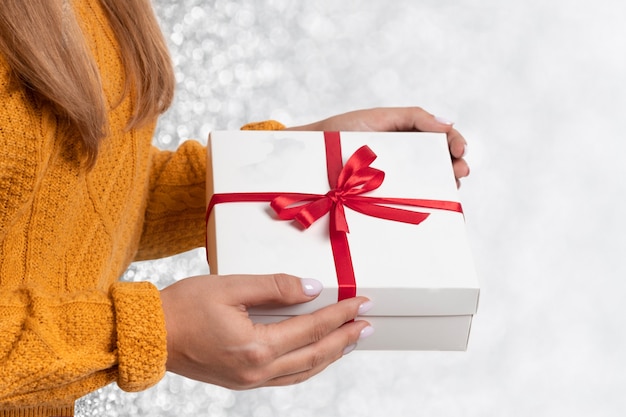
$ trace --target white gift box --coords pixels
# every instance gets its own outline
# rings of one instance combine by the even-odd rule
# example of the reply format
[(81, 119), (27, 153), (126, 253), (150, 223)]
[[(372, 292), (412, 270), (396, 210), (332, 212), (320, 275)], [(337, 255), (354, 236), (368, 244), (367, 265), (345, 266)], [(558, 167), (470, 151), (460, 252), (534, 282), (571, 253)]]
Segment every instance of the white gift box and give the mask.
[[(383, 350), (466, 350), (471, 322), (478, 305), (479, 288), (462, 213), (439, 209), (394, 206), (430, 214), (418, 225), (369, 216), (346, 208), (345, 214), (349, 229), (348, 239), (358, 293), (374, 301), (374, 308), (360, 318), (368, 320), (376, 330), (373, 335), (359, 342), (358, 349)], [(207, 221), (207, 252), (211, 273), (223, 275), (234, 274), (261, 274), (281, 272), (322, 281), (324, 288), (320, 296), (311, 302), (283, 308), (256, 308), (250, 312), (256, 322), (275, 322), (292, 316), (311, 312), (338, 300), (337, 277), (329, 237), (329, 214), (322, 217), (305, 230), (293, 222), (278, 219), (268, 202), (224, 202), (213, 207)], [(252, 193), (307, 193), (325, 195), (330, 189), (327, 173), (324, 132), (260, 131), (211, 132), (208, 145), (207, 201), (215, 194)], [(385, 177), (380, 187), (363, 195), (379, 197), (459, 201), (445, 135), (432, 133), (341, 132), (341, 150), (344, 163), (361, 146), (368, 145), (378, 158), (370, 165), (385, 172)]]

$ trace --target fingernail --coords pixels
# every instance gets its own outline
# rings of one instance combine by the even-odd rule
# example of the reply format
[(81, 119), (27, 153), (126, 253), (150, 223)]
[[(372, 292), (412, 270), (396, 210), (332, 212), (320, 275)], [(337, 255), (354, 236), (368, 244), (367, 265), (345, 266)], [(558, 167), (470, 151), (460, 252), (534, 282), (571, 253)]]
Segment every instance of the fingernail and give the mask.
[(344, 349), (343, 354), (344, 355), (345, 355), (351, 352), (356, 348), (357, 344), (351, 344)]
[(374, 305), (372, 301), (367, 301), (365, 302), (359, 306), (358, 313), (358, 315), (361, 315), (367, 313), (373, 306)]
[(467, 143), (465, 144), (464, 145), (463, 153), (461, 157), (463, 158), (463, 157), (467, 156), (468, 152), (468, 147)]
[(375, 330), (372, 326), (368, 326), (363, 329), (362, 329), (360, 333), (359, 340), (362, 339), (366, 338), (372, 335), (375, 331)]
[(435, 120), (440, 123), (447, 125), (452, 125), (455, 123), (446, 118), (438, 116), (435, 116)]
[(316, 296), (320, 294), (323, 288), (323, 284), (319, 281), (314, 279), (306, 278), (302, 278), (301, 280), (303, 291), (306, 295), (311, 297)]

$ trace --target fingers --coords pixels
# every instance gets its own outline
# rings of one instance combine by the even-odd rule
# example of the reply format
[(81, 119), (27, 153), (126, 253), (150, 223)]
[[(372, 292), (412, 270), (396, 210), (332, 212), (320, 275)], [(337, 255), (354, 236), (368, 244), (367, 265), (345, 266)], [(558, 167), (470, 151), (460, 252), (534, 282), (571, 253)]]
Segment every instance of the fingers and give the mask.
[(285, 130), (306, 130), (321, 131), (325, 130), (350, 131), (417, 131), (447, 133), (451, 131), (453, 123), (443, 118), (434, 116), (420, 107), (390, 107), (388, 108), (377, 108), (353, 111), (328, 118), (324, 120), (306, 125), (289, 128)]
[(468, 176), (470, 172), (469, 164), (463, 159), (453, 159), (452, 165), (453, 167), (454, 175), (457, 181), (457, 187), (461, 186), (460, 185), (460, 179)]
[(387, 109), (396, 117), (394, 123), (397, 130), (414, 130), (426, 132), (445, 132), (447, 136), (449, 150), (452, 160), (453, 169), (456, 182), (457, 188), (461, 186), (460, 179), (468, 176), (470, 172), (470, 168), (464, 158), (467, 153), (467, 143), (465, 139), (457, 130), (452, 127), (453, 123), (444, 118), (435, 116), (418, 107), (409, 107), (411, 108)]
[(264, 386), (279, 386), (300, 383), (320, 373), (332, 363), (351, 351), (355, 347), (359, 340), (372, 334), (373, 329), (366, 321), (354, 321), (346, 324), (332, 332), (328, 336), (317, 342), (284, 355), (281, 360), (276, 362), (275, 377), (265, 382)]
[(257, 325), (256, 330), (261, 334), (260, 339), (265, 341), (264, 345), (274, 351), (266, 357), (266, 365), (259, 368), (263, 374), (258, 376), (257, 386), (269, 386), (286, 385), (301, 382), (320, 372), (333, 362), (340, 358), (355, 346), (360, 338), (370, 336), (374, 331), (367, 321), (351, 321), (360, 313), (364, 313), (371, 305), (366, 298), (358, 297), (345, 300), (307, 315), (294, 317), (279, 323), (264, 325)]
[(455, 129), (452, 129), (447, 135), (449, 151), (452, 159), (452, 163), (454, 174), (458, 188), (461, 184), (460, 179), (468, 176), (470, 172), (469, 166), (464, 158), (467, 153), (467, 143), (463, 136)]
[(357, 128), (351, 130), (386, 131), (394, 131), (403, 132), (414, 131), (444, 133), (449, 133), (452, 129), (453, 123), (447, 119), (433, 115), (420, 107), (390, 107), (356, 111), (339, 116), (338, 120), (344, 119), (353, 120), (359, 120), (361, 124), (354, 124)]
[(447, 136), (448, 144), (451, 156), (456, 159), (461, 158), (466, 154), (467, 148), (467, 143), (463, 136), (455, 129), (451, 129)]
[(348, 322), (367, 311), (371, 303), (367, 303), (367, 299), (363, 297), (355, 297), (338, 302), (309, 314), (294, 317), (279, 323), (265, 325), (259, 330), (263, 332), (262, 338), (270, 344), (275, 341), (280, 341), (280, 343), (274, 343), (274, 350), (273, 355), (277, 357), (311, 344), (318, 342)]
[(453, 123), (445, 118), (436, 116), (419, 107), (407, 107), (403, 108), (395, 108), (383, 109), (388, 111), (388, 117), (393, 120), (394, 126), (396, 131), (410, 131), (437, 132), (446, 133), (451, 131)]
[[(244, 360), (234, 379), (226, 386), (235, 389), (248, 389), (263, 386), (293, 384), (304, 380), (320, 372), (343, 355), (346, 348), (356, 344), (361, 336), (371, 334), (373, 330), (366, 321), (351, 322), (359, 313), (363, 313), (371, 305), (366, 298), (360, 297), (345, 300), (307, 315), (293, 317), (279, 323), (269, 324), (255, 324), (254, 335), (249, 342), (236, 351), (243, 356)], [(365, 309), (359, 308), (365, 304)]]

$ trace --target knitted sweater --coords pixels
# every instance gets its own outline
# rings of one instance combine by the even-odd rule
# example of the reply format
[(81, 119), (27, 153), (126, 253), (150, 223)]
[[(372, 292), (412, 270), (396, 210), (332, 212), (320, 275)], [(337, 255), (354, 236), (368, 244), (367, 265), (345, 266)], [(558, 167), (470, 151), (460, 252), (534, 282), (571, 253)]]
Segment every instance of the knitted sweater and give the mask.
[(176, 152), (159, 151), (150, 144), (155, 124), (131, 131), (124, 130), (134, 105), (129, 98), (117, 105), (123, 91), (122, 68), (116, 41), (98, 1), (80, 0), (73, 3), (100, 70), (109, 108), (110, 134), (103, 143), (95, 168), (87, 173), (79, 168), (78, 159), (59, 130), (55, 116), (45, 107), (36, 106), (12, 75), (0, 50), (0, 416), (72, 416), (74, 400), (113, 381), (127, 391), (142, 390), (158, 382), (165, 373), (166, 341), (164, 318), (158, 290), (150, 282), (124, 283), (117, 280), (132, 261), (172, 255), (204, 244), (205, 177), (205, 148), (193, 141), (184, 142)]

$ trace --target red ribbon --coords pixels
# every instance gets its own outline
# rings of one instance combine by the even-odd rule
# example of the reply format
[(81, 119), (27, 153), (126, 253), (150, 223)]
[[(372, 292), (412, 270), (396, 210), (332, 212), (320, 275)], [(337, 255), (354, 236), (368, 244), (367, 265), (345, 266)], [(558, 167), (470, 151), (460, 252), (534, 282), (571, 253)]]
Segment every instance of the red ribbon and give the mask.
[(306, 229), (326, 214), (331, 215), (329, 228), (331, 245), (338, 282), (338, 300), (356, 296), (356, 283), (347, 236), (349, 231), (344, 206), (366, 215), (388, 220), (418, 225), (427, 218), (430, 214), (388, 206), (398, 205), (446, 210), (462, 213), (461, 203), (449, 201), (363, 196), (363, 194), (378, 188), (384, 180), (384, 172), (370, 166), (377, 156), (368, 146), (360, 147), (349, 159), (343, 167), (339, 132), (324, 132), (326, 150), (327, 172), (330, 191), (323, 195), (300, 193), (226, 193), (213, 195), (207, 208), (207, 219), (216, 204), (232, 202), (269, 202), (281, 220), (295, 220)]

